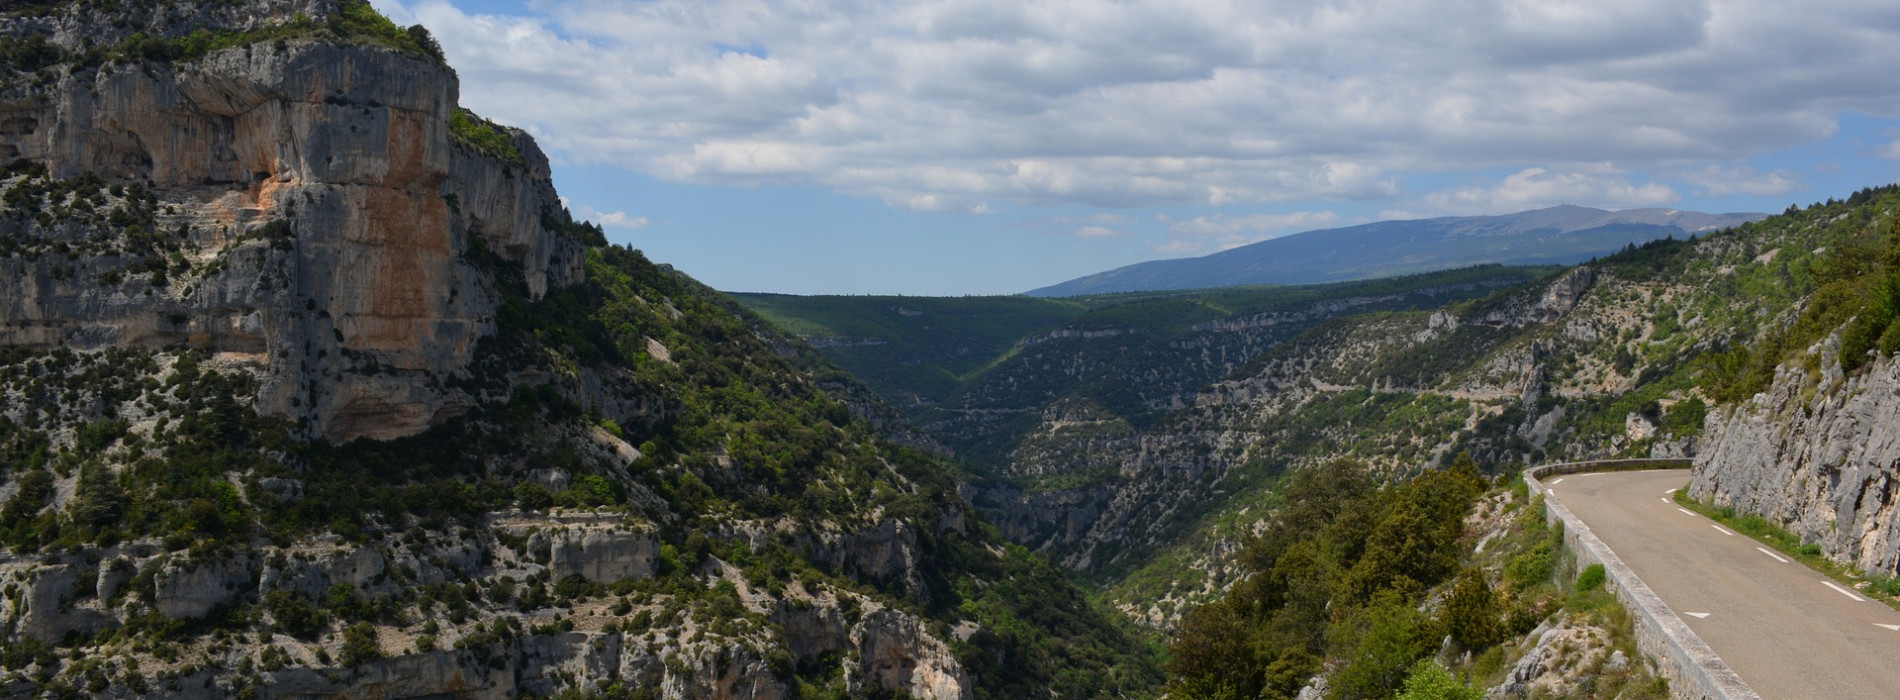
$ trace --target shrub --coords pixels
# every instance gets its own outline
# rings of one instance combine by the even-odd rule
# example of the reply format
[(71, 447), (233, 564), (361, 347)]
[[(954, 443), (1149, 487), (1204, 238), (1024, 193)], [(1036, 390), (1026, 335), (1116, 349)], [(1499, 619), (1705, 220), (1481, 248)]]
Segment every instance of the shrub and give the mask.
[(355, 666), (367, 662), (383, 658), (384, 654), (377, 640), (375, 626), (367, 622), (357, 622), (345, 628), (343, 632), (343, 646), (341, 652), (341, 661), (346, 666)]
[(301, 595), (290, 591), (278, 590), (269, 592), (265, 597), (265, 605), (274, 621), (277, 630), (297, 638), (307, 640), (314, 639), (316, 635), (328, 622), (326, 614)]
[(1423, 615), (1407, 600), (1394, 591), (1386, 590), (1377, 594), (1367, 606), (1353, 612), (1349, 618), (1327, 632), (1332, 643), (1348, 664), (1334, 674), (1331, 684), (1335, 697), (1349, 699), (1390, 697), (1407, 679), (1414, 664), (1431, 652), (1432, 642)]
[(1455, 679), (1450, 673), (1429, 658), (1418, 662), (1413, 668), (1396, 700), (1479, 700), (1485, 696), (1483, 692), (1469, 687)]
[(1591, 564), (1580, 573), (1576, 582), (1576, 589), (1580, 592), (1589, 592), (1602, 587), (1606, 579), (1606, 572), (1603, 564)]
[(493, 123), (474, 114), (467, 110), (458, 108), (451, 115), (450, 121), (451, 133), (455, 138), (478, 151), (515, 165), (522, 165), (525, 160), (510, 138)]

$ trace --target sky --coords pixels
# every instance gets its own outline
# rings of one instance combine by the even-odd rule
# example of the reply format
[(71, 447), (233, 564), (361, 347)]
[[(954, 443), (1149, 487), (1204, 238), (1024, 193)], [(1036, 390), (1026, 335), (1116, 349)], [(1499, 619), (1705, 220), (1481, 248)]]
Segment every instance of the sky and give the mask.
[(427, 25), (460, 75), (462, 106), (533, 134), (552, 162), (556, 186), (576, 215), (603, 224), (611, 241), (636, 247), (720, 290), (809, 294), (1006, 295), (1145, 260), (1197, 256), (1286, 234), (1392, 219), (1505, 213), (1565, 204), (1614, 209), (1657, 207), (1717, 212), (1775, 212), (1900, 180), (1900, 2), (1870, 1), (1449, 0), (1429, 3), (1370, 0), (1054, 0), (371, 0), (397, 23)]

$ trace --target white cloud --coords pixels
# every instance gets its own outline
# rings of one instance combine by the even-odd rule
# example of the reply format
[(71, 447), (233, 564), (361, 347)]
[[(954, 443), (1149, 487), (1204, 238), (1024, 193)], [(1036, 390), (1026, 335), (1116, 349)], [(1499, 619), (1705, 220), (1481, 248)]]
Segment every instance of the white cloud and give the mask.
[(1785, 194), (1802, 189), (1802, 184), (1791, 172), (1780, 170), (1763, 173), (1747, 166), (1725, 166), (1712, 164), (1680, 175), (1679, 179), (1698, 186), (1705, 195), (1716, 197), (1738, 195), (1767, 196)]
[(1127, 231), (1103, 226), (1084, 226), (1071, 231), (1072, 236), (1083, 239), (1094, 239), (1124, 237), (1131, 234)]
[(1438, 215), (1498, 213), (1548, 207), (1565, 203), (1612, 209), (1651, 207), (1674, 203), (1681, 197), (1673, 188), (1658, 182), (1638, 183), (1631, 181), (1627, 175), (1603, 164), (1565, 172), (1557, 172), (1541, 167), (1528, 168), (1512, 174), (1491, 186), (1472, 186), (1431, 193), (1422, 198), (1423, 207)]
[(1166, 224), (1169, 240), (1156, 246), (1157, 250), (1171, 253), (1204, 251), (1210, 249), (1228, 249), (1288, 234), (1326, 227), (1336, 222), (1339, 217), (1335, 212), (1327, 210), (1295, 212), (1284, 214), (1262, 214), (1233, 216), (1221, 214), (1207, 215), (1184, 220), (1159, 217), (1160, 222)]
[(577, 219), (593, 222), (607, 228), (642, 229), (651, 225), (649, 218), (643, 215), (637, 216), (621, 211), (603, 212), (588, 205), (573, 202), (562, 196), (561, 201)]
[(605, 227), (636, 229), (645, 228), (651, 224), (647, 216), (631, 216), (622, 211), (615, 211), (601, 214), (594, 220)]
[[(463, 76), (463, 102), (488, 116), (531, 129), (563, 160), (614, 163), (673, 180), (710, 183), (809, 182), (914, 210), (976, 212), (997, 201), (1124, 207), (1396, 198), (1410, 174), (1543, 166), (1490, 186), (1435, 193), (1405, 208), (1493, 212), (1565, 197), (1611, 207), (1669, 203), (1679, 197), (1669, 186), (1622, 175), (1642, 171), (1698, 172), (1701, 162), (1730, 162), (1831, 136), (1843, 112), (1900, 117), (1900, 10), (1883, 2), (1745, 0), (1659, 3), (1642, 0), (1472, 0), (1454, 5), (1334, 2), (1177, 3), (1166, 0), (819, 0), (785, 4), (763, 0), (539, 0), (519, 18), (470, 14), (444, 0), (376, 0), (391, 15), (430, 26)], [(1798, 185), (1785, 173), (1743, 173), (1743, 185), (1681, 179), (1707, 192), (1755, 193)]]
[(1900, 140), (1896, 140), (1874, 150), (1876, 157), (1891, 160), (1900, 160)]

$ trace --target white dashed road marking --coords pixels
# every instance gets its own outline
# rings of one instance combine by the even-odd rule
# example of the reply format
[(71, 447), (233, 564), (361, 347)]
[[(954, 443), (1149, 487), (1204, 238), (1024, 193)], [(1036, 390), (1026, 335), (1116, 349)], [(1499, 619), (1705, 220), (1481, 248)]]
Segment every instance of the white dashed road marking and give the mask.
[(1850, 590), (1829, 581), (1824, 580), (1822, 583), (1840, 593), (1847, 596), (1857, 602), (1863, 602), (1866, 600)]
[(1550, 483), (1553, 485), (1561, 483), (1565, 479), (1560, 477), (1560, 478), (1554, 480)]
[(1725, 535), (1730, 536), (1735, 536), (1735, 533), (1724, 528), (1718, 525), (1712, 525), (1713, 528)]
[(1779, 555), (1772, 551), (1762, 547), (1756, 547), (1756, 549), (1779, 562), (1784, 563), (1789, 563), (1789, 560)]
[(1700, 612), (1686, 612), (1683, 614), (1695, 617), (1699, 619), (1703, 619), (1709, 617), (1712, 613)]
[(1692, 517), (1697, 517), (1697, 514), (1693, 512), (1686, 509), (1680, 508), (1676, 508), (1681, 512)]
[(1885, 628), (1892, 631), (1900, 631), (1900, 625), (1883, 624), (1877, 623), (1873, 623), (1879, 627)]

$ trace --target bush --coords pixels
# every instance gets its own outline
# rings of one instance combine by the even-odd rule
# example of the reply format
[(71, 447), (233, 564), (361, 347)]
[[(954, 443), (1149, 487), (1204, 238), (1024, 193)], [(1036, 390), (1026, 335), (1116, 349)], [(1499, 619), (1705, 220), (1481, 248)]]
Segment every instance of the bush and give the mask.
[(478, 116), (467, 110), (458, 108), (451, 114), (450, 121), (451, 133), (455, 138), (478, 151), (497, 158), (514, 165), (523, 165), (525, 161), (512, 139), (491, 122)]
[(1413, 668), (1396, 700), (1479, 700), (1485, 696), (1482, 691), (1469, 687), (1455, 679), (1450, 673), (1429, 658), (1418, 662)]
[(384, 654), (377, 640), (376, 629), (370, 622), (357, 622), (345, 628), (343, 632), (343, 646), (341, 652), (341, 661), (346, 666), (356, 666), (366, 662), (383, 658)]
[(1606, 572), (1603, 564), (1591, 564), (1580, 573), (1576, 582), (1576, 589), (1580, 592), (1588, 592), (1599, 589), (1604, 585), (1606, 578)]
[(328, 622), (327, 615), (302, 596), (292, 591), (276, 590), (265, 595), (265, 605), (274, 621), (276, 630), (300, 639), (311, 640)]

